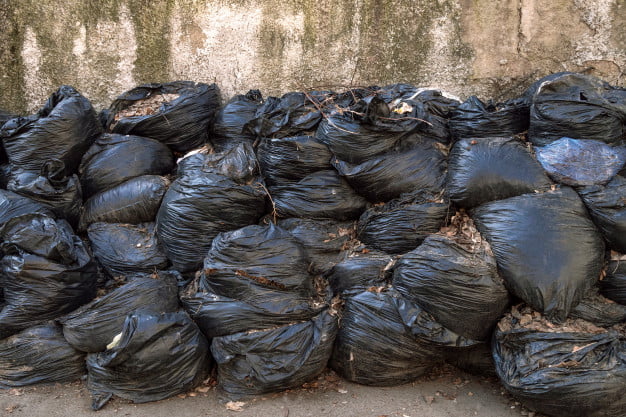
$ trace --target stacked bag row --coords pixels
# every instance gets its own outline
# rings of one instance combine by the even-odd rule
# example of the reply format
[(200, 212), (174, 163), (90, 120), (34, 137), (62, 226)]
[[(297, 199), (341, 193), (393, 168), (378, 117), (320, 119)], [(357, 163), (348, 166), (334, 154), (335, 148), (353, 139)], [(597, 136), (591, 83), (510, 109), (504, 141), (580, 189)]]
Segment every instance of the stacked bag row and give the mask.
[[(582, 74), (558, 73), (537, 81), (521, 96), (502, 103), (485, 103), (474, 96), (463, 102), (440, 91), (403, 84), (353, 89), (343, 93), (328, 91), (296, 92), (264, 99), (258, 90), (234, 97), (221, 107), (217, 86), (184, 82), (143, 85), (123, 94), (98, 116), (87, 100), (70, 87), (62, 87), (35, 116), (10, 118), (0, 129), (4, 150), (5, 213), (1, 219), (3, 267), (0, 283), (0, 385), (14, 386), (73, 379), (87, 372), (96, 410), (113, 395), (139, 402), (158, 400), (194, 388), (215, 370), (219, 393), (229, 400), (297, 387), (317, 376), (328, 365), (347, 380), (370, 385), (395, 385), (413, 381), (444, 361), (471, 372), (497, 374), (506, 388), (527, 407), (552, 416), (618, 416), (626, 406), (625, 257), (626, 163), (626, 91)], [(40, 264), (36, 274), (20, 272), (34, 255)], [(51, 346), (43, 356), (33, 339)]]

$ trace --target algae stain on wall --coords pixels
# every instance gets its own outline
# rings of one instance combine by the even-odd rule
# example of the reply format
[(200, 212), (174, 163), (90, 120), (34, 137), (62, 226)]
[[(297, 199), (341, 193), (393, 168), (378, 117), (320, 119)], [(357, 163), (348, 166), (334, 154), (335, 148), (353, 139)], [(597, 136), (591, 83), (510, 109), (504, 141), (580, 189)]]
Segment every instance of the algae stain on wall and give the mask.
[(257, 87), (267, 96), (307, 88), (333, 88), (402, 82), (442, 88), (461, 96), (473, 93), (489, 98), (503, 92), (515, 92), (507, 87), (553, 71), (593, 68), (611, 81), (619, 81), (626, 68), (625, 39), (621, 29), (626, 23), (624, 0), (561, 0), (546, 3), (535, 0), (508, 0), (504, 3), (481, 0), (419, 0), (403, 2), (388, 0), (355, 0), (348, 2), (324, 0), (69, 0), (60, 3), (51, 0), (0, 0), (0, 66), (0, 108), (24, 113), (36, 110), (54, 90), (63, 84), (73, 85), (99, 108), (106, 107), (120, 93), (142, 83), (182, 79), (219, 84), (224, 99)]

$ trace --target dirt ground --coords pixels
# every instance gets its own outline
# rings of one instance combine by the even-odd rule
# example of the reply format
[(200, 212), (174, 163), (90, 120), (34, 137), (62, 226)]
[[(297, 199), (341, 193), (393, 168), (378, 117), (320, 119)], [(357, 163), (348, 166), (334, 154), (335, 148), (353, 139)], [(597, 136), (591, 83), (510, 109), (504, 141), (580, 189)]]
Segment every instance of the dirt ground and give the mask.
[(225, 403), (218, 400), (218, 396), (213, 384), (202, 386), (189, 393), (158, 402), (142, 404), (135, 404), (115, 398), (97, 413), (90, 409), (90, 397), (84, 382), (17, 389), (0, 390), (0, 416), (15, 417), (83, 417), (87, 416), (110, 417), (128, 416), (147, 417), (207, 417), (222, 416), (245, 417), (304, 417), (308, 416), (357, 417), (464, 417), (472, 416), (495, 417), (542, 417), (522, 407), (506, 393), (496, 379), (470, 375), (450, 367), (444, 367), (413, 383), (395, 387), (368, 387), (350, 383), (340, 379), (331, 371), (327, 371), (316, 380), (295, 390), (262, 396), (240, 403)]

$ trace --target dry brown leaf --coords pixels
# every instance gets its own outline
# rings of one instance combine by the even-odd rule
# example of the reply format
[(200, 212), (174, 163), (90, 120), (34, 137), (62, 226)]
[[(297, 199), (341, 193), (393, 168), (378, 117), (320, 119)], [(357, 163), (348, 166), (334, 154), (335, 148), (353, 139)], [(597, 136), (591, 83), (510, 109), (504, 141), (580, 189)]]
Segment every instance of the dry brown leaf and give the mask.
[(246, 403), (245, 402), (235, 401), (231, 401), (226, 403), (226, 409), (227, 409), (231, 411), (238, 411), (236, 412), (242, 411)]

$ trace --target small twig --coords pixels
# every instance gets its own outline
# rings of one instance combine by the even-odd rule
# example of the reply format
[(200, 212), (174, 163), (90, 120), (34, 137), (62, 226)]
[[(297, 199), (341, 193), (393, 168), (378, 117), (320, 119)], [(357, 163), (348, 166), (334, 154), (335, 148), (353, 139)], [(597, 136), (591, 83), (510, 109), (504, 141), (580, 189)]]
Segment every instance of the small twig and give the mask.
[(277, 219), (278, 215), (275, 203), (269, 191), (266, 186), (262, 183), (260, 182), (255, 183), (258, 185), (264, 190), (268, 197), (272, 206), (272, 213), (273, 223), (277, 225)]
[(313, 97), (312, 98), (308, 92), (306, 92), (302, 85), (301, 86), (298, 82), (298, 87), (305, 95), (309, 101), (311, 101), (316, 108), (320, 113), (322, 116), (330, 125), (339, 130), (350, 134), (359, 134), (356, 132), (348, 131), (348, 130), (341, 128), (331, 121), (319, 105), (319, 103)]

